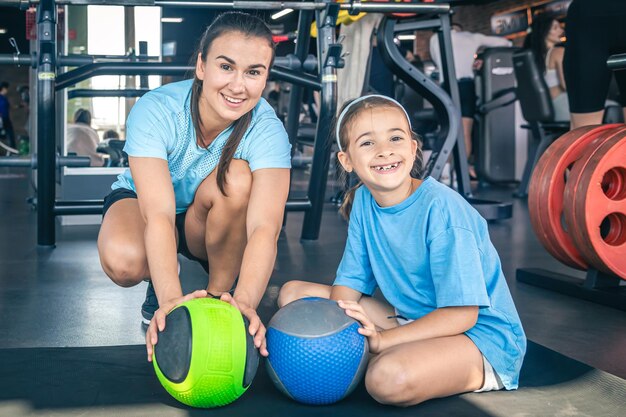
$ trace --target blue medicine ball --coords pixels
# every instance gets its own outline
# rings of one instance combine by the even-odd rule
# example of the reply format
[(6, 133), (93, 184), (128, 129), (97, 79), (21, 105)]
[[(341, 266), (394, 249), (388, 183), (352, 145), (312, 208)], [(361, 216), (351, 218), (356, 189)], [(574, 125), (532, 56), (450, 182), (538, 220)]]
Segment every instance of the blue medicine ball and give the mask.
[(335, 301), (319, 298), (305, 298), (290, 303), (279, 310), (269, 322), (267, 334), (267, 348), (270, 356), (266, 362), (270, 377), (278, 389), (291, 398), (302, 403), (316, 405), (330, 404), (339, 401), (349, 394), (361, 380), (367, 365), (368, 355), (367, 339), (358, 333), (359, 323), (345, 314)]

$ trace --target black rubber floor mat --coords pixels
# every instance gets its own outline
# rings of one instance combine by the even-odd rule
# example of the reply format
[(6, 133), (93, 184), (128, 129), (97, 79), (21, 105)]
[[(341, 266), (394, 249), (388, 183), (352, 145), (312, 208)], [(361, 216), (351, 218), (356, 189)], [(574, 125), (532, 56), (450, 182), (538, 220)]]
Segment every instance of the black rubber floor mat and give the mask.
[(145, 346), (125, 346), (66, 348), (0, 349), (0, 416), (133, 416), (221, 416), (295, 416), (299, 417), (340, 416), (560, 416), (624, 416), (626, 408), (626, 380), (590, 367), (529, 341), (528, 351), (521, 376), (520, 390), (467, 394), (430, 401), (413, 407), (399, 408), (380, 405), (370, 398), (362, 384), (346, 399), (332, 406), (316, 407), (301, 405), (286, 398), (275, 389), (262, 365), (250, 389), (239, 399), (229, 406), (209, 411), (189, 408), (173, 400), (160, 385), (150, 364), (145, 361)]

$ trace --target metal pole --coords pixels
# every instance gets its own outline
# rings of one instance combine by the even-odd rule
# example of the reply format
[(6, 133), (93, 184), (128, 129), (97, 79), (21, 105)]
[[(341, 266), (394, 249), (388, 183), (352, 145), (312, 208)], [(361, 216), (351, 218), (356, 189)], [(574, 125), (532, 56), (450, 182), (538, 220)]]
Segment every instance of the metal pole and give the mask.
[(153, 5), (165, 7), (183, 7), (233, 9), (278, 10), (285, 9), (322, 11), (326, 6), (326, 4), (332, 4), (342, 10), (347, 10), (353, 13), (367, 12), (388, 13), (392, 12), (430, 14), (437, 13), (448, 13), (451, 7), (447, 4), (395, 3), (363, 3), (359, 1), (339, 3), (332, 1), (302, 2), (266, 1), (215, 1), (211, 2), (207, 1), (187, 1), (165, 0), (155, 0)]
[[(184, 75), (192, 71), (193, 67), (185, 65), (178, 65), (166, 63), (134, 62), (130, 63), (97, 63), (85, 65), (75, 69), (59, 75), (56, 81), (56, 90), (61, 90), (72, 86), (86, 79), (99, 75), (168, 75), (177, 74)], [(293, 83), (298, 83), (307, 87), (317, 89), (321, 88), (319, 81), (313, 76), (299, 72), (289, 70), (285, 68), (274, 66), (271, 70), (271, 76)]]
[[(331, 1), (305, 2), (285, 1), (202, 1), (148, 0), (58, 0), (56, 4), (71, 5), (98, 5), (147, 6), (203, 8), (228, 9), (278, 10), (290, 8), (296, 10), (314, 10), (319, 11), (324, 9), (327, 2), (335, 5), (341, 10), (347, 10), (353, 13), (367, 12), (386, 13), (408, 13), (435, 14), (448, 13), (450, 9), (449, 4), (399, 3), (364, 3), (357, 1), (338, 3)], [(43, 0), (0, 0), (0, 6), (11, 6), (26, 9), (30, 5), (39, 3)]]
[(20, 66), (21, 65), (30, 66), (33, 61), (33, 57), (29, 54), (20, 54), (22, 55), (14, 54), (5, 54), (0, 56), (0, 65), (16, 65)]
[(609, 69), (614, 71), (626, 69), (626, 54), (618, 54), (614, 55), (611, 55), (607, 61), (607, 65)]
[[(133, 6), (154, 6), (154, 0), (57, 0), (55, 4), (62, 5), (110, 5)], [(0, 0), (0, 7), (8, 6), (17, 7), (23, 10), (27, 10), (30, 6), (40, 4), (44, 1), (42, 0)]]
[[(299, 119), (303, 92), (303, 88), (295, 84), (291, 87), (288, 109), (288, 115), (286, 123), (286, 128), (292, 147), (292, 156), (297, 142), (297, 133), (300, 122)], [(295, 56), (300, 62), (304, 62), (308, 52), (310, 37), (310, 27), (312, 20), (314, 14), (310, 11), (301, 11), (299, 16), (297, 33), (298, 33), (295, 50)]]
[(38, 109), (37, 120), (37, 147), (38, 151), (37, 190), (38, 244), (42, 246), (55, 246), (55, 218), (54, 209), (56, 178), (56, 162), (55, 141), (56, 123), (55, 114), (56, 110), (55, 95), (56, 62), (57, 54), (57, 12), (55, 0), (41, 0), (37, 12), (37, 35), (38, 51), (37, 74), (37, 105)]
[(303, 199), (289, 199), (286, 203), (286, 205), (285, 210), (289, 212), (294, 211), (305, 211), (310, 210), (311, 206), (311, 201), (307, 198)]
[[(34, 154), (29, 157), (14, 156), (0, 158), (0, 167), (23, 167), (37, 169), (38, 162), (38, 158), (37, 154)], [(54, 166), (57, 168), (64, 166), (71, 167), (87, 167), (90, 165), (90, 161), (89, 157), (83, 156), (59, 156), (54, 158)]]
[(432, 14), (446, 14), (449, 12), (450, 8), (449, 4), (435, 4), (405, 3), (396, 3), (392, 2), (386, 3), (363, 3), (359, 1), (353, 1), (355, 2), (344, 3), (340, 4), (340, 9), (344, 10), (348, 10), (353, 13), (367, 12), (388, 13), (409, 13)]
[[(103, 200), (81, 200), (77, 201), (59, 200), (54, 207), (54, 211), (56, 215), (75, 215), (98, 214), (102, 214), (103, 204)], [(311, 202), (307, 199), (291, 199), (287, 201), (285, 209), (287, 211), (305, 211), (311, 208)]]
[(15, 167), (36, 168), (36, 159), (32, 157), (12, 156), (4, 157), (0, 158), (0, 167)]
[[(109, 62), (131, 62), (128, 55), (111, 56), (103, 55), (72, 55), (59, 55), (57, 58), (57, 64), (59, 67), (68, 66), (72, 66), (72, 67), (96, 63)], [(36, 67), (37, 58), (35, 54), (0, 54), (0, 64), (5, 65), (26, 65)], [(146, 61), (158, 62), (159, 57), (152, 56), (143, 58)], [(285, 59), (283, 62), (288, 62), (291, 64), (290, 60)]]
[[(452, 50), (450, 21), (449, 14), (443, 14), (439, 17), (441, 22), (441, 29), (438, 33), (439, 42), (441, 55), (442, 69), (449, 94), (453, 102), (457, 109), (461, 108), (460, 101), (460, 97), (456, 75)], [(453, 154), (457, 179), (458, 192), (465, 197), (471, 197), (472, 194), (470, 186), (469, 169), (467, 160), (463, 129), (462, 129), (460, 117), (457, 123), (459, 127), (456, 133), (456, 143), (453, 149)]]
[(140, 97), (150, 91), (150, 89), (115, 89), (109, 90), (87, 89), (73, 89), (68, 91), (68, 99), (87, 97), (89, 98), (96, 97)]
[(270, 75), (272, 79), (278, 79), (309, 88), (317, 90), (321, 90), (322, 86), (317, 78), (310, 75), (299, 72), (294, 71), (279, 67), (273, 66)]
[(102, 214), (103, 206), (102, 204), (98, 205), (80, 204), (76, 204), (78, 205), (64, 206), (58, 205), (54, 207), (54, 211), (55, 215), (75, 215)]
[[(298, 128), (300, 124), (300, 115), (303, 93), (303, 89), (299, 84), (292, 83), (289, 99), (287, 118), (285, 125), (289, 140), (291, 144), (291, 157), (293, 157), (297, 149), (297, 144)], [(300, 11), (298, 19), (297, 35), (294, 58), (303, 64), (307, 56), (310, 39), (310, 28), (313, 17), (313, 12), (304, 10), (306, 11)], [(287, 213), (285, 213), (283, 220), (284, 225), (287, 220)], [(293, 178), (293, 171), (290, 171), (290, 178)], [(307, 209), (310, 208), (310, 201), (306, 200), (309, 204)]]
[(319, 236), (328, 172), (332, 140), (330, 136), (330, 130), (336, 109), (337, 95), (337, 67), (340, 66), (341, 45), (335, 43), (335, 24), (339, 7), (328, 0), (321, 0), (326, 6), (325, 10), (316, 12), (316, 23), (318, 27), (317, 47), (318, 51), (318, 66), (322, 83), (321, 98), (322, 103), (318, 120), (308, 192), (308, 196), (311, 201), (311, 209), (305, 212), (301, 240), (316, 240)]
[(0, 6), (7, 7), (17, 7), (21, 8), (23, 7), (23, 3), (28, 3), (23, 1), (17, 0), (3, 0), (1, 1), (0, 2)]
[(59, 90), (72, 86), (79, 82), (97, 75), (160, 75), (185, 74), (194, 68), (186, 65), (176, 65), (165, 63), (133, 62), (134, 63), (110, 63), (97, 63), (85, 65), (62, 74), (57, 78), (56, 89)]

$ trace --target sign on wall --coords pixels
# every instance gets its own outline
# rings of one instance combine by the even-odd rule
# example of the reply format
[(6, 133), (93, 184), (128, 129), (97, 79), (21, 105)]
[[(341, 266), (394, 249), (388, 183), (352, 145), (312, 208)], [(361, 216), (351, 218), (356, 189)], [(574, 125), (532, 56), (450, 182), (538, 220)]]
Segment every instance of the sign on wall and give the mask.
[(540, 14), (547, 13), (553, 16), (557, 19), (561, 19), (565, 17), (567, 13), (567, 10), (572, 0), (555, 0), (550, 2), (538, 5), (531, 7), (531, 16), (536, 16)]
[(527, 9), (523, 9), (521, 10), (515, 11), (503, 14), (498, 14), (491, 17), (491, 29), (493, 34), (503, 36), (527, 30), (529, 25)]
[(529, 26), (532, 22), (532, 18), (540, 14), (547, 13), (551, 14), (557, 19), (561, 19), (565, 17), (569, 6), (572, 0), (554, 0), (535, 5), (529, 8), (495, 14), (491, 18), (491, 30), (493, 34), (504, 36), (526, 31)]

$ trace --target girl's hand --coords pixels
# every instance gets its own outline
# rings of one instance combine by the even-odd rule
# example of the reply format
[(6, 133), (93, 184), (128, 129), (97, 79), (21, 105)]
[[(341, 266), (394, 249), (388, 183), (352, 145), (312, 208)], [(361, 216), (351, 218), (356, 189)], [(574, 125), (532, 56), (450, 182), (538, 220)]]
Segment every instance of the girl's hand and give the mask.
[(358, 302), (352, 301), (347, 301), (339, 300), (338, 303), (339, 307), (343, 308), (348, 316), (358, 321), (363, 326), (358, 329), (359, 333), (368, 338), (369, 351), (374, 354), (379, 353), (382, 349), (382, 334), (376, 328), (374, 324), (365, 312), (362, 306)]
[(155, 346), (158, 340), (158, 332), (162, 332), (165, 328), (166, 315), (178, 305), (186, 301), (197, 298), (202, 298), (207, 296), (206, 290), (197, 290), (192, 293), (168, 301), (161, 304), (158, 310), (156, 310), (146, 332), (146, 344), (148, 359), (151, 363)]
[(254, 337), (254, 344), (262, 356), (267, 357), (268, 353), (266, 345), (266, 337), (265, 339), (266, 329), (255, 310), (255, 309), (248, 305), (236, 300), (228, 292), (221, 294), (220, 300), (229, 303), (238, 309), (248, 320), (250, 324), (248, 330), (250, 334)]

